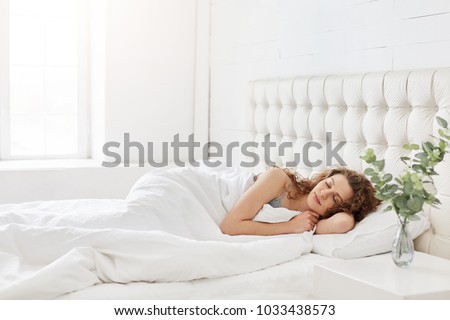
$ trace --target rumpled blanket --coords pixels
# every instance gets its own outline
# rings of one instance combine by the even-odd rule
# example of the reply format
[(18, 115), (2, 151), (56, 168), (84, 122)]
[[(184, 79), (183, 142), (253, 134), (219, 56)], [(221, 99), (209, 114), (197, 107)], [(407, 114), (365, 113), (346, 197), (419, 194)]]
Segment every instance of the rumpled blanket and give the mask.
[(234, 168), (214, 169), (185, 167), (160, 170), (146, 174), (135, 183), (125, 200), (104, 210), (100, 204), (95, 210), (82, 210), (82, 205), (75, 205), (75, 209), (70, 210), (65, 207), (68, 201), (44, 201), (5, 205), (0, 205), (0, 299), (50, 299), (103, 282), (129, 283), (135, 281), (160, 282), (187, 281), (195, 279), (221, 277), (250, 272), (276, 265), (296, 258), (312, 250), (312, 233), (271, 236), (230, 236), (222, 234), (219, 227), (220, 222), (246, 189), (253, 183), (253, 174)]

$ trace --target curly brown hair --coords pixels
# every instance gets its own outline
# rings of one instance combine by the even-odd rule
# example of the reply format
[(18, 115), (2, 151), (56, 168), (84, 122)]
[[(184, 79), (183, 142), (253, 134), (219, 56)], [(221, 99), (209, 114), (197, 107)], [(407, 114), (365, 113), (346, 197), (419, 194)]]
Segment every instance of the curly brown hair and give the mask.
[(375, 197), (376, 190), (364, 174), (358, 172), (344, 167), (335, 167), (323, 171), (311, 179), (303, 178), (296, 172), (287, 168), (282, 168), (291, 180), (291, 187), (287, 192), (287, 197), (290, 199), (297, 199), (301, 196), (307, 194), (321, 181), (334, 175), (341, 174), (346, 178), (353, 191), (353, 195), (351, 199), (335, 206), (327, 211), (322, 218), (328, 218), (338, 212), (346, 212), (353, 215), (356, 222), (360, 221), (370, 213), (376, 210), (381, 201)]

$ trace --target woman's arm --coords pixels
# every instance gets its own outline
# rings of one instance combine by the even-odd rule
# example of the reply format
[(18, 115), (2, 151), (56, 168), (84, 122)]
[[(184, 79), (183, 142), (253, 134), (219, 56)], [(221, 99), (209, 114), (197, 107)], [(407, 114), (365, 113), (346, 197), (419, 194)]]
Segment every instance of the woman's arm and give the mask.
[(282, 193), (290, 182), (289, 178), (283, 170), (279, 168), (271, 168), (260, 175), (254, 184), (246, 191), (229, 212), (222, 222), (220, 226), (221, 231), (225, 234), (234, 235), (274, 235), (292, 233), (298, 233), (312, 229), (317, 222), (318, 216), (313, 214), (305, 215), (301, 218), (296, 217), (287, 222), (275, 223), (268, 223), (252, 221), (252, 220), (263, 206), (265, 204)]
[(355, 221), (354, 216), (345, 212), (340, 212), (335, 214), (329, 218), (321, 220), (317, 223), (316, 228), (315, 234), (326, 234), (345, 233), (349, 231), (355, 227)]

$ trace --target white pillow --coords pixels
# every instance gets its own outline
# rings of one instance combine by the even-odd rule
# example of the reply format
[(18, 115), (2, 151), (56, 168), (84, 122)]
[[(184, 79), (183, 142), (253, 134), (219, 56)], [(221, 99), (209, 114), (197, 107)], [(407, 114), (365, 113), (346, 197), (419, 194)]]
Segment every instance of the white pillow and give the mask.
[[(383, 212), (387, 204), (383, 204), (377, 211), (370, 214), (356, 225), (352, 230), (344, 234), (335, 234), (313, 235), (313, 247), (312, 252), (326, 256), (346, 259), (359, 258), (384, 253), (391, 251), (392, 245), (398, 226), (398, 219), (394, 211)], [(420, 220), (408, 222), (408, 228), (413, 239), (416, 238), (431, 226), (426, 215), (422, 212), (417, 214)]]

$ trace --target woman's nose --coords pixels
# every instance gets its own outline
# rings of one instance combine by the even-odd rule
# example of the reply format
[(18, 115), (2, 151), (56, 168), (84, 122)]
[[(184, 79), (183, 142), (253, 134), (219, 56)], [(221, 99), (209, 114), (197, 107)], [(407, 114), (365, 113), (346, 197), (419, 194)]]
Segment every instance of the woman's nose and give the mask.
[(323, 190), (322, 189), (321, 194), (324, 199), (327, 199), (331, 192), (331, 190)]

